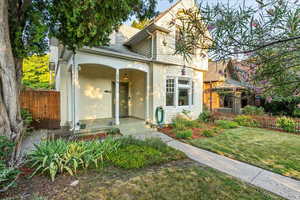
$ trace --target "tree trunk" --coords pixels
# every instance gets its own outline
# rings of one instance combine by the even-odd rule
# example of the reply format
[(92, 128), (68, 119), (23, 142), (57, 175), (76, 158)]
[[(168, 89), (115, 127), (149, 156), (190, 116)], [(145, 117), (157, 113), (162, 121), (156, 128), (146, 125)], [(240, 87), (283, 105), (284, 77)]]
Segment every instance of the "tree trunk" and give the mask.
[[(9, 35), (8, 12), (8, 0), (1, 0), (0, 3), (0, 84), (0, 135), (4, 135), (9, 137), (12, 141), (16, 142), (16, 146), (19, 146), (19, 141), (21, 137), (22, 129), (23, 125), (20, 113), (20, 104), (19, 99), (20, 89), (19, 84), (20, 86), (19, 69), (18, 68), (20, 64), (19, 62), (16, 63), (12, 52), (11, 43)], [(16, 155), (17, 150), (16, 148), (14, 154)]]

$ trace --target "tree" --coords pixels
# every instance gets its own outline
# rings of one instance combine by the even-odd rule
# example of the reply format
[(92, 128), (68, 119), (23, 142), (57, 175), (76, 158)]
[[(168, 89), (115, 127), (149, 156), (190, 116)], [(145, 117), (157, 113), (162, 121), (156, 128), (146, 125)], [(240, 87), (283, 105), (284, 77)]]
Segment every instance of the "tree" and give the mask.
[[(177, 53), (190, 55), (194, 47), (208, 50), (211, 57), (215, 60), (225, 60), (233, 58), (241, 58), (246, 61), (251, 75), (249, 80), (256, 85), (256, 88), (260, 88), (266, 96), (275, 96), (300, 95), (300, 72), (299, 74), (300, 63), (300, 2), (296, 0), (292, 1), (280, 0), (256, 0), (256, 6), (248, 7), (244, 5), (238, 7), (226, 4), (219, 3), (213, 6), (207, 5), (199, 5), (200, 10), (184, 10), (185, 17), (179, 14), (176, 17), (177, 23), (181, 24), (179, 31), (184, 39), (182, 41), (182, 45), (175, 49)], [(206, 45), (204, 41), (210, 41), (211, 45)], [(208, 29), (211, 34), (206, 34)]]
[(130, 16), (136, 14), (139, 20), (151, 17), (155, 14), (157, 0), (111, 0), (107, 1), (89, 0), (84, 1), (80, 0), (1, 0), (0, 3), (0, 101), (0, 135), (5, 135), (12, 141), (19, 143), (22, 132), (22, 120), (20, 114), (20, 105), (19, 98), (21, 81), (22, 75), (21, 71), (23, 58), (33, 55), (43, 55), (48, 48), (48, 39), (55, 36), (60, 42), (68, 48), (73, 51), (84, 46), (104, 45), (109, 42), (108, 35)]
[(34, 55), (24, 59), (23, 64), (23, 70), (22, 85), (29, 88), (38, 89), (44, 88), (45, 89), (50, 89), (52, 86), (50, 82), (49, 60), (49, 55), (40, 56)]
[(146, 20), (138, 21), (134, 20), (131, 25), (133, 27), (138, 29), (142, 29), (146, 27), (148, 24), (149, 26), (150, 20), (148, 19), (144, 19)]

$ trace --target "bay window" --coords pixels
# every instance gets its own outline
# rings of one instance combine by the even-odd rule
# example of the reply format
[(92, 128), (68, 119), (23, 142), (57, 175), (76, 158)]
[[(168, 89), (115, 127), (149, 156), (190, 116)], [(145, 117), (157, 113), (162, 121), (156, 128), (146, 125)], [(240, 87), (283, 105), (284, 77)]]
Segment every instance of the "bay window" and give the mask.
[(166, 81), (166, 106), (188, 106), (193, 105), (193, 99), (194, 95), (193, 82), (191, 78), (185, 78), (177, 77), (175, 78), (168, 78)]

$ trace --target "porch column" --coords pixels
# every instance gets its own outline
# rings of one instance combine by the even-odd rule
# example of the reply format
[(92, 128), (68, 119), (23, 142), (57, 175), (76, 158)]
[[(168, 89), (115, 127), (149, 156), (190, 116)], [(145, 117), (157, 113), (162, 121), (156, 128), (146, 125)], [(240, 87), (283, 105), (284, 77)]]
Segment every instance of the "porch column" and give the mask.
[(73, 95), (73, 130), (77, 131), (78, 130), (80, 129), (79, 118), (79, 92), (80, 88), (79, 81), (79, 72), (78, 74), (79, 69), (79, 65), (75, 63), (75, 56), (73, 57), (72, 72), (72, 77)]
[(241, 92), (235, 92), (233, 98), (233, 113), (240, 114), (241, 114)]
[(149, 95), (150, 87), (150, 75), (149, 70), (146, 74), (146, 105), (145, 116), (145, 120), (148, 121), (149, 121), (149, 97), (150, 93)]
[(119, 115), (119, 69), (116, 69), (115, 85), (115, 124), (118, 125), (120, 124)]

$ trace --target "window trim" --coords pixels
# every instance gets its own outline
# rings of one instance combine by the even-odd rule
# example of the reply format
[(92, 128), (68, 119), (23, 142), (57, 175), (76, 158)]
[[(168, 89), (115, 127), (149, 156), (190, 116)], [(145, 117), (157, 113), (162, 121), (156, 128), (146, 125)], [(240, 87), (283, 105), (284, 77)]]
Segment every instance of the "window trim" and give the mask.
[[(194, 85), (194, 80), (192, 77), (180, 76), (167, 76), (165, 82), (165, 89), (166, 95), (164, 96), (167, 96), (167, 80), (172, 79), (176, 82), (173, 84), (175, 85), (174, 98), (174, 105), (167, 105), (167, 99), (165, 99), (165, 106), (171, 108), (169, 107), (182, 108), (188, 108), (192, 106), (194, 106), (194, 99), (195, 93), (194, 95), (195, 90)], [(180, 107), (178, 100), (179, 102), (179, 91), (180, 87), (182, 89), (188, 89), (188, 105), (181, 105)], [(179, 80), (188, 80), (188, 84), (187, 85), (183, 84), (179, 84)]]
[(173, 105), (167, 105), (167, 100), (166, 98), (165, 101), (165, 105), (168, 107), (172, 107), (176, 106), (176, 92), (177, 94), (176, 90), (177, 86), (176, 85), (176, 78), (174, 77), (167, 77), (166, 81), (165, 82), (165, 89), (166, 95), (165, 95), (167, 99), (167, 85), (168, 80), (174, 80), (174, 86)]

